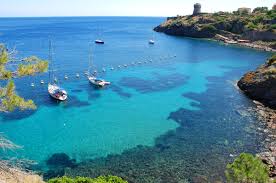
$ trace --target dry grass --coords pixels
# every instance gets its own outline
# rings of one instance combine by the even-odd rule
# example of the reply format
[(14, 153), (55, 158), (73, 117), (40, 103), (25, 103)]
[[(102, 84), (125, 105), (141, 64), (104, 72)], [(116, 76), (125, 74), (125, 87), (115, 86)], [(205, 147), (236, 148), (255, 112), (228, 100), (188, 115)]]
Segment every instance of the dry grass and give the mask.
[(7, 163), (4, 161), (0, 161), (0, 183), (44, 183), (41, 177), (37, 175), (33, 174), (29, 172), (26, 172), (20, 169), (21, 168), (12, 167)]

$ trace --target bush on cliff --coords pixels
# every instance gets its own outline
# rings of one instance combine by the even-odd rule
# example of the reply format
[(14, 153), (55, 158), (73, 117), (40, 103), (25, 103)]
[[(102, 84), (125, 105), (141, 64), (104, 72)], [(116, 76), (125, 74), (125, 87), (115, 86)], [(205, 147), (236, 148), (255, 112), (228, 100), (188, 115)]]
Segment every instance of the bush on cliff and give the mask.
[(268, 60), (268, 66), (270, 66), (274, 64), (276, 64), (276, 54), (273, 54)]
[(257, 157), (256, 157), (251, 154), (245, 153), (241, 153), (240, 156), (235, 159), (233, 163), (228, 164), (225, 172), (227, 179), (228, 182), (230, 182), (237, 183), (235, 182), (244, 183), (265, 183), (269, 181), (268, 167)]
[(50, 183), (127, 183), (127, 181), (125, 181), (121, 178), (116, 176), (101, 176), (97, 178), (80, 177), (72, 178), (70, 178), (65, 176), (63, 177), (51, 179), (47, 182)]

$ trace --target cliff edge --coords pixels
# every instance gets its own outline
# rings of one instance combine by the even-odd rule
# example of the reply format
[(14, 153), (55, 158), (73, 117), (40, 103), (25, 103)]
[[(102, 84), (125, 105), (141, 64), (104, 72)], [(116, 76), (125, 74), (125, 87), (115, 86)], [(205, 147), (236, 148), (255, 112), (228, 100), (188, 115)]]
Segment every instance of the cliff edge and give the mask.
[(251, 71), (247, 73), (238, 81), (238, 85), (241, 90), (248, 96), (252, 99), (256, 100), (273, 109), (276, 109), (276, 54), (274, 54), (265, 64), (261, 66), (255, 71)]

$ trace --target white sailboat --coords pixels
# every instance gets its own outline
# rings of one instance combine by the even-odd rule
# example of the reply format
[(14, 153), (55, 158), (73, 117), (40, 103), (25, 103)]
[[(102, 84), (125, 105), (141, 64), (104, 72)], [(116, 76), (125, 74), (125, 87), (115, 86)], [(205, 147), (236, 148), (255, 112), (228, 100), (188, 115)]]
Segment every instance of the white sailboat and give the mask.
[(105, 79), (98, 78), (96, 77), (97, 73), (95, 70), (91, 75), (90, 71), (92, 68), (92, 48), (90, 48), (89, 55), (89, 61), (88, 76), (87, 75), (89, 82), (95, 86), (99, 87), (103, 87), (107, 85), (110, 85), (111, 83), (107, 81), (103, 80)]
[[(101, 39), (96, 39), (95, 42), (97, 44), (104, 44), (104, 41)], [(98, 33), (98, 38), (101, 37), (99, 31)]]
[(150, 39), (149, 42), (149, 44), (155, 44), (155, 41), (152, 39)]
[[(54, 78), (53, 74), (53, 70), (49, 70), (49, 77), (48, 92), (52, 98), (53, 96), (53, 98), (61, 101), (65, 101), (66, 100), (68, 96), (67, 92), (55, 83), (56, 79), (53, 83), (52, 80), (52, 78)], [(52, 66), (52, 45), (50, 40), (49, 45), (49, 61)]]
[(152, 37), (149, 41), (149, 44), (155, 44), (154, 37), (153, 35)]

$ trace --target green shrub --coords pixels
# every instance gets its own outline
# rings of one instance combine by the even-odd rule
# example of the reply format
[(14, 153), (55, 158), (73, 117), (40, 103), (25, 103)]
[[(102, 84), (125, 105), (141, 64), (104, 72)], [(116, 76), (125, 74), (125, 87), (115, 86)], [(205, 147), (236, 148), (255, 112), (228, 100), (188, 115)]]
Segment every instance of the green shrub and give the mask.
[(228, 164), (225, 172), (227, 179), (228, 182), (239, 183), (266, 183), (269, 181), (268, 168), (259, 158), (247, 153), (241, 153), (240, 156), (235, 159), (233, 163)]
[(97, 178), (80, 177), (72, 178), (70, 178), (65, 176), (63, 177), (51, 179), (47, 182), (50, 183), (127, 183), (127, 181), (125, 181), (121, 178), (116, 176), (101, 176)]
[(254, 9), (253, 12), (253, 13), (257, 13), (258, 12), (263, 13), (268, 11), (268, 7), (258, 7)]
[(269, 66), (273, 64), (276, 64), (276, 54), (273, 54), (268, 60), (268, 64)]
[(213, 25), (207, 24), (208, 25), (203, 25), (202, 28), (203, 32), (204, 31), (216, 32), (217, 30)]

